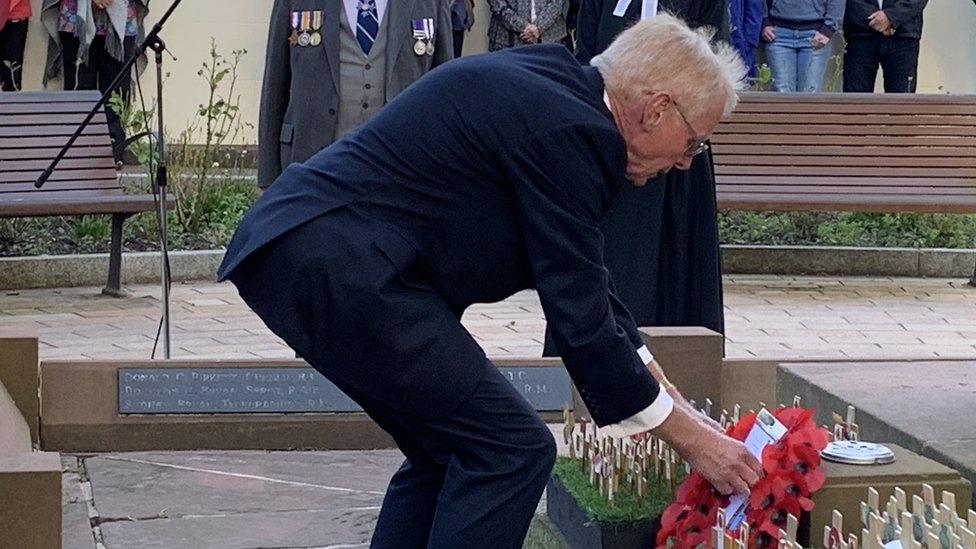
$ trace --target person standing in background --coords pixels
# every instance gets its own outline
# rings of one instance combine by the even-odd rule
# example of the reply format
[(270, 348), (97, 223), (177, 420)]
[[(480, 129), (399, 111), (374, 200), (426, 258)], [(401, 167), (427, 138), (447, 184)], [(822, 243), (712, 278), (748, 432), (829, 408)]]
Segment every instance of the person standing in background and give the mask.
[(765, 0), (730, 0), (729, 5), (730, 29), (730, 43), (738, 52), (749, 72), (750, 78), (756, 75), (756, 56), (761, 35), (763, 14), (765, 10)]
[[(97, 90), (104, 93), (120, 72), (128, 58), (132, 56), (137, 42), (144, 38), (143, 22), (148, 10), (148, 0), (44, 0), (41, 15), (41, 22), (49, 38), (44, 83), (63, 74), (64, 90)], [(105, 110), (113, 146), (113, 153), (117, 163), (123, 160), (125, 134), (117, 114), (111, 109)], [(124, 78), (118, 90), (124, 101), (128, 102), (131, 78)], [(144, 57), (139, 60), (137, 71), (141, 73), (146, 64)]]
[(566, 0), (488, 0), (491, 16), (488, 32), (489, 44), (489, 51), (495, 51), (511, 47), (530, 44), (562, 42), (566, 36)]
[[(702, 326), (724, 334), (723, 302), (714, 172), (711, 153), (706, 143), (690, 160), (690, 167), (659, 174), (642, 186), (626, 186), (611, 205), (600, 226), (605, 238), (604, 258), (618, 297), (632, 314), (638, 326)], [(577, 26), (577, 59), (585, 64), (606, 49), (615, 37), (638, 20), (655, 17), (658, 13), (669, 12), (684, 20), (692, 27), (709, 27), (715, 30), (717, 39), (728, 42), (729, 38), (729, 7), (725, 0), (583, 0)], [(547, 330), (544, 354), (553, 357), (557, 352)]]
[(844, 33), (847, 45), (844, 57), (843, 88), (845, 92), (873, 93), (879, 65), (883, 72), (885, 93), (914, 93), (916, 89), (918, 59), (923, 22), (923, 12), (928, 0), (848, 0), (846, 15), (844, 19)]
[(770, 0), (766, 3), (768, 9), (763, 20), (762, 38), (767, 42), (766, 54), (772, 74), (774, 89), (779, 92), (822, 92), (824, 75), (831, 50), (828, 44), (844, 19), (845, 0)]
[(473, 0), (453, 0), (451, 7), (451, 18), (453, 34), (454, 58), (462, 57), (464, 34), (471, 29), (475, 22), (474, 9), (474, 4)]
[(304, 161), (374, 116), (381, 108), (429, 70), (452, 59), (454, 55), (450, 3), (446, 0), (415, 0), (408, 2), (381, 0), (275, 0), (272, 10), (259, 116), (258, 187), (267, 189), (289, 164)]
[(0, 90), (5, 91), (18, 91), (22, 89), (22, 68), (28, 29), (28, 21), (32, 13), (30, 0), (0, 0), (3, 6), (0, 11), (7, 15), (0, 22)]

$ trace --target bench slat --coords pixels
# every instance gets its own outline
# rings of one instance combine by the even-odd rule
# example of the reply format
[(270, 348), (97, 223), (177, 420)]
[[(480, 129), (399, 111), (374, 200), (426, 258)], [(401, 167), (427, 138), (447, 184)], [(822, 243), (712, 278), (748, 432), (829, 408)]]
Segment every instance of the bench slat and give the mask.
[[(837, 114), (862, 115), (882, 115), (891, 113), (894, 108), (902, 108), (901, 106), (895, 107), (885, 104), (867, 104), (863, 105), (855, 104), (760, 104), (742, 102), (736, 109), (737, 113)], [(914, 113), (924, 115), (946, 115), (969, 116), (976, 115), (976, 104), (961, 104), (959, 105), (917, 105), (904, 107)]]
[[(947, 196), (967, 196), (976, 199), (976, 184), (969, 186), (922, 187), (908, 186), (863, 185), (858, 187), (825, 185), (809, 186), (803, 188), (803, 196), (814, 196), (824, 194), (836, 194), (842, 192), (854, 195), (899, 195), (926, 196), (936, 198)], [(765, 194), (786, 194), (795, 193), (797, 189), (794, 185), (770, 185), (748, 184), (732, 185), (724, 184), (720, 186), (723, 192)]]
[(906, 195), (878, 195), (872, 196), (843, 194), (821, 195), (815, 197), (792, 194), (769, 194), (728, 192), (720, 194), (718, 200), (718, 208), (724, 210), (769, 211), (848, 211), (890, 213), (905, 212), (932, 213), (956, 213), (963, 214), (976, 213), (976, 197), (967, 197), (951, 196), (941, 197)]
[(855, 157), (864, 156), (884, 158), (909, 157), (942, 157), (947, 158), (976, 157), (976, 147), (886, 147), (864, 146), (809, 146), (788, 144), (778, 145), (758, 145), (722, 144), (713, 142), (712, 146), (716, 162), (728, 163), (726, 159), (734, 155), (785, 156), (822, 156)]
[(788, 171), (790, 175), (825, 176), (845, 176), (870, 178), (889, 177), (938, 177), (976, 178), (976, 167), (964, 168), (941, 168), (933, 167), (911, 168), (894, 168), (876, 167), (866, 171), (863, 167), (810, 167), (798, 166), (787, 168), (776, 166), (733, 166), (719, 164), (715, 166), (715, 174), (742, 175), (776, 175)]
[[(103, 169), (87, 169), (81, 170), (61, 169), (57, 169), (52, 173), (51, 180), (62, 181), (71, 179), (92, 180), (100, 179), (103, 180), (115, 180), (117, 177), (117, 173), (114, 168), (107, 168)], [(24, 172), (0, 172), (0, 187), (8, 184), (25, 183), (33, 183), (41, 174), (43, 170), (35, 170)]]
[(56, 113), (77, 114), (87, 114), (90, 110), (94, 103), (93, 101), (65, 101), (67, 102), (47, 103), (8, 103), (0, 102), (0, 115), (33, 114), (52, 114)]
[[(13, 197), (4, 197), (0, 204), (0, 217), (25, 217), (59, 215), (74, 215), (120, 213), (135, 213), (154, 210), (156, 206), (152, 195), (120, 195), (100, 194), (65, 191), (54, 193), (25, 193), (23, 200)], [(175, 203), (171, 195), (166, 202)], [(38, 194), (47, 196), (37, 197)]]
[(736, 112), (723, 120), (727, 123), (741, 123), (746, 122), (773, 125), (782, 125), (791, 126), (795, 124), (833, 124), (847, 126), (858, 126), (871, 125), (886, 126), (890, 125), (901, 126), (961, 126), (972, 127), (976, 126), (976, 116), (950, 116), (905, 114), (868, 115), (812, 114), (782, 113), (757, 113)]
[(920, 158), (904, 157), (848, 156), (817, 156), (797, 155), (781, 156), (758, 154), (722, 154), (720, 161), (716, 160), (716, 165), (731, 166), (843, 166), (872, 168), (877, 167), (931, 167), (954, 168), (971, 168), (974, 164), (974, 159), (970, 157), (924, 157)]
[(23, 103), (50, 103), (73, 102), (88, 102), (91, 106), (99, 99), (101, 94), (97, 91), (93, 90), (74, 90), (70, 91), (44, 91), (10, 92), (0, 94), (0, 104)]
[[(56, 169), (111, 169), (114, 171), (115, 166), (114, 159), (110, 156), (86, 156), (71, 158), (66, 157), (59, 163)], [(50, 163), (51, 159), (46, 159), (28, 159), (8, 160), (3, 163), (3, 172), (0, 173), (28, 171), (41, 173)]]
[[(43, 127), (33, 126), (0, 126), (0, 138), (11, 137), (29, 137), (41, 135), (50, 136), (61, 136), (70, 137), (75, 131), (78, 125), (52, 125)], [(108, 131), (107, 124), (94, 124), (85, 128), (81, 135), (96, 135), (109, 136)]]
[[(5, 161), (1, 169), (6, 169), (7, 165), (6, 161), (23, 160), (38, 160), (45, 161), (44, 168), (56, 156), (61, 147), (42, 147), (13, 149), (0, 147), (0, 161)], [(101, 158), (108, 158), (114, 166), (114, 159), (111, 148), (107, 145), (89, 146), (81, 146), (75, 145), (66, 152), (65, 158), (80, 158), (84, 157)]]
[(865, 186), (916, 187), (920, 188), (937, 187), (971, 187), (976, 186), (976, 182), (971, 178), (894, 177), (890, 178), (877, 178), (822, 176), (798, 176), (783, 172), (775, 175), (762, 176), (752, 175), (716, 175), (717, 186), (721, 188), (737, 185), (779, 185), (796, 189), (798, 193), (804, 193), (807, 188), (819, 186), (829, 186), (849, 188)]
[[(38, 148), (50, 148), (57, 151), (67, 142), (68, 136), (45, 136), (41, 137), (14, 137), (0, 138), (0, 150), (12, 150)], [(109, 134), (106, 133), (102, 135), (83, 135), (76, 139), (73, 147), (84, 147), (109, 144), (110, 140), (104, 137)]]
[(784, 133), (778, 134), (725, 134), (717, 133), (711, 139), (712, 143), (723, 144), (760, 144), (775, 145), (782, 144), (824, 146), (857, 146), (922, 147), (932, 146), (963, 147), (976, 147), (976, 137), (873, 136), (869, 138), (862, 136), (821, 135), (808, 135)]
[[(121, 193), (121, 189), (116, 179), (86, 179), (82, 178), (56, 179), (51, 179), (47, 180), (40, 190), (45, 192), (64, 191), (70, 190), (74, 191), (89, 190), (117, 190)], [(36, 191), (33, 181), (29, 182), (7, 183), (0, 184), (0, 199), (4, 199), (11, 194), (22, 193)]]
[[(43, 114), (35, 114), (9, 114), (0, 116), (0, 127), (16, 127), (21, 126), (33, 128), (36, 134), (39, 129), (38, 126), (54, 126), (68, 124), (79, 125), (87, 115), (79, 113)], [(99, 112), (93, 117), (92, 121), (93, 125), (107, 121), (106, 116), (103, 112)]]
[(969, 137), (973, 136), (973, 127), (947, 126), (863, 126), (851, 124), (840, 125), (809, 124), (788, 126), (757, 123), (733, 123), (724, 123), (716, 129), (716, 134), (782, 134), (787, 132), (791, 134), (801, 134), (822, 136), (827, 135), (847, 135), (860, 136), (869, 139), (873, 136), (917, 136), (921, 137), (936, 136), (954, 136)]

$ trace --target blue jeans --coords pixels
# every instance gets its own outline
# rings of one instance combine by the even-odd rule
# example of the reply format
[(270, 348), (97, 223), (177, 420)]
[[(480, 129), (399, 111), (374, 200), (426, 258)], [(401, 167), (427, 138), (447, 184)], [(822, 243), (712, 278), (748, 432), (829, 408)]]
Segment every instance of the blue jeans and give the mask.
[(817, 30), (798, 30), (774, 26), (775, 40), (766, 46), (766, 55), (772, 74), (774, 89), (779, 92), (821, 92), (824, 74), (831, 51), (830, 45), (815, 49), (811, 42)]

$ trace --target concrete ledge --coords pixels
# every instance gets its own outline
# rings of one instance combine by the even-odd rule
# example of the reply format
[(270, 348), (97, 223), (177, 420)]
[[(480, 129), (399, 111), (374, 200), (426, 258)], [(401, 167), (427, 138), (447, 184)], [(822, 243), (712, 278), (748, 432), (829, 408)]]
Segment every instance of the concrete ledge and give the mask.
[[(730, 274), (761, 274), (970, 278), (976, 263), (976, 250), (933, 249), (725, 245), (723, 249), (723, 272)], [(10, 257), (0, 258), (0, 289), (16, 289), (105, 285), (108, 267), (108, 254)], [(213, 279), (224, 254), (223, 250), (170, 252), (173, 281)], [(122, 278), (124, 284), (155, 283), (159, 281), (159, 255), (153, 252), (123, 253)]]
[[(838, 358), (792, 358), (727, 358), (723, 360), (722, 371), (722, 390), (721, 406), (731, 412), (734, 405), (739, 404), (743, 410), (757, 409), (764, 404), (769, 406), (791, 403), (794, 395), (787, 387), (781, 394), (778, 390), (778, 367), (799, 363), (838, 363)], [(959, 358), (948, 358), (940, 359), (929, 357), (906, 357), (896, 359), (898, 362), (921, 363), (945, 363), (960, 362)], [(845, 362), (869, 365), (892, 362), (892, 359), (846, 359)]]
[(704, 407), (706, 397), (716, 405), (720, 404), (723, 391), (723, 381), (721, 371), (724, 352), (724, 337), (720, 334), (703, 327), (646, 327), (638, 329), (642, 338), (654, 355), (667, 377), (679, 390), (685, 398), (696, 401), (698, 407)]
[(49, 549), (61, 547), (62, 533), (61, 463), (58, 453), (34, 452), (0, 457), (0, 526), (0, 547), (15, 549)]
[(855, 362), (804, 363), (786, 364), (779, 367), (777, 394), (782, 401), (796, 394), (803, 396), (804, 405), (817, 409), (817, 423), (831, 424), (831, 412), (843, 413), (848, 404), (856, 406), (862, 440), (892, 443), (956, 469), (971, 483), (976, 481), (976, 425), (970, 420), (976, 399), (971, 387), (976, 377), (976, 361), (936, 361), (914, 362), (889, 360), (871, 363)]
[(755, 246), (727, 245), (722, 247), (723, 255), (723, 272), (730, 274), (779, 274), (804, 275), (881, 276), (965, 278), (972, 276), (976, 262), (976, 250), (942, 249), (884, 248), (801, 246)]
[(38, 334), (36, 329), (13, 325), (0, 328), (0, 389), (4, 389), (29, 430), (30, 440), (36, 445), (39, 440), (39, 428), (40, 406), (39, 393)]
[[(85, 286), (104, 286), (108, 271), (108, 254), (13, 257), (0, 258), (0, 289), (18, 289)], [(183, 251), (170, 253), (171, 276), (173, 281), (196, 280), (213, 280), (224, 254), (224, 250), (204, 250), (200, 251)], [(122, 284), (158, 283), (160, 279), (160, 261), (158, 253), (151, 252), (123, 253), (122, 270)]]

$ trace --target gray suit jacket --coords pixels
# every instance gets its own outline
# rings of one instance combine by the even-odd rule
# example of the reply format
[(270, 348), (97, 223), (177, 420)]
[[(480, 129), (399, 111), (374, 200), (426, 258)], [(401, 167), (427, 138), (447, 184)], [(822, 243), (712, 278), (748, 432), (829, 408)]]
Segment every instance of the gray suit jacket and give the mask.
[[(341, 0), (275, 0), (272, 12), (260, 109), (259, 124), (258, 186), (267, 188), (289, 163), (303, 162), (333, 142), (339, 99), (339, 53), (340, 27), (338, 17), (347, 17)], [(430, 69), (453, 58), (453, 45), (449, 0), (390, 0), (384, 18), (389, 18), (385, 83), (387, 103)], [(321, 10), (324, 14), (321, 45), (314, 47), (291, 46), (288, 40), (291, 33), (291, 12)], [(412, 19), (435, 18), (434, 54), (417, 56), (414, 52)]]

